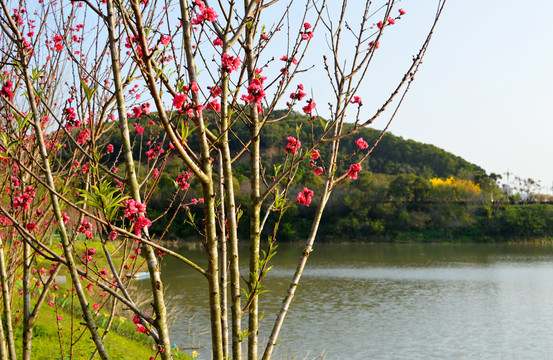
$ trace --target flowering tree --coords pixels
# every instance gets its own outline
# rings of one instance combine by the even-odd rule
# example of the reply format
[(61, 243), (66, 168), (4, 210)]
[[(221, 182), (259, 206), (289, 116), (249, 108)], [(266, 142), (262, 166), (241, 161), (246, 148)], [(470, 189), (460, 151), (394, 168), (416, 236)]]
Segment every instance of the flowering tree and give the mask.
[[(93, 286), (132, 311), (137, 330), (154, 338), (161, 359), (173, 358), (160, 267), (161, 256), (173, 256), (203, 275), (208, 283), (213, 359), (257, 359), (259, 355), (259, 296), (275, 250), (281, 218), (292, 203), (316, 207), (311, 230), (267, 343), (263, 345), (263, 360), (271, 358), (282, 325), (314, 243), (322, 214), (333, 190), (346, 180), (355, 180), (375, 145), (352, 136), (391, 108), (390, 124), (420, 65), (445, 2), (440, 1), (434, 21), (419, 50), (392, 93), (373, 115), (361, 115), (362, 99), (358, 92), (386, 31), (406, 14), (393, 0), (379, 5), (366, 2), (361, 10), (356, 9), (358, 26), (352, 28), (347, 0), (338, 5), (319, 1), (288, 2), (251, 0), (210, 3), (206, 1), (105, 0), (43, 1), (33, 2), (0, 0), (2, 14), (0, 110), (2, 114), (0, 152), (3, 192), (0, 208), (2, 251), (9, 246), (11, 263), (7, 265), (0, 251), (5, 324), (2, 328), (2, 355), (15, 359), (12, 324), (10, 278), (22, 267), (25, 280), (23, 358), (31, 358), (32, 325), (42, 301), (31, 310), (31, 269), (38, 260), (52, 263), (50, 275), (40, 279), (44, 299), (59, 269), (68, 269), (85, 324), (101, 359), (110, 358), (94, 316), (101, 304), (90, 304), (89, 292)], [(259, 145), (269, 123), (282, 120), (297, 108), (308, 118), (310, 136), (301, 139), (299, 130), (283, 137), (284, 162), (271, 170), (264, 167)], [(249, 268), (247, 274), (240, 273), (238, 244), (239, 206), (233, 183), (233, 169), (237, 159), (249, 158), (250, 189), (249, 210)], [(159, 243), (178, 214), (184, 212), (204, 244), (207, 264), (204, 268)], [(168, 220), (166, 229), (154, 238), (149, 229), (156, 220), (148, 216), (148, 205), (171, 159), (179, 159), (182, 171), (174, 180), (176, 188), (163, 215)], [(151, 279), (153, 316), (139, 308), (127, 289), (129, 276), (136, 271), (143, 258)], [(296, 80), (316, 70), (327, 77), (333, 95), (327, 120), (318, 117), (317, 93)], [(294, 182), (299, 164), (309, 162), (315, 175), (325, 178), (319, 193)], [(87, 247), (82, 253), (76, 251), (77, 237), (101, 239), (102, 251)], [(350, 154), (340, 154), (340, 141), (355, 141), (359, 149)], [(310, 48), (314, 38), (326, 35), (327, 49)], [(201, 188), (201, 199), (188, 195), (192, 180)], [(119, 245), (120, 264), (106, 246), (114, 242)], [(273, 225), (267, 243), (260, 240), (264, 228)], [(321, 69), (304, 66), (305, 60), (320, 61)], [(274, 118), (274, 109), (285, 106), (285, 117)], [(201, 209), (202, 221), (196, 221), (191, 205)], [(236, 127), (247, 126), (248, 136), (237, 136)], [(52, 235), (55, 231), (62, 252), (56, 252)], [(96, 266), (100, 256), (109, 266), (109, 270)], [(240, 149), (231, 151), (231, 141), (240, 142)], [(107, 137), (117, 131), (120, 144)], [(241, 347), (247, 338), (247, 350)]]

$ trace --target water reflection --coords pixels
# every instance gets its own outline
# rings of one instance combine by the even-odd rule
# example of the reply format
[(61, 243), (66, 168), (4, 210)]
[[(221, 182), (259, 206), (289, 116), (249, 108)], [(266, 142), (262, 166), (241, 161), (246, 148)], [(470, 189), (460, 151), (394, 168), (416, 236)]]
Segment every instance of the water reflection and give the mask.
[[(312, 359), (326, 350), (326, 359), (553, 359), (553, 247), (541, 245), (393, 245), (347, 244), (343, 245), (318, 245), (311, 257), (281, 334), (282, 345), (276, 358), (309, 353)], [(203, 359), (210, 359), (210, 353), (206, 285), (203, 278), (173, 259), (167, 257), (163, 264), (164, 279), (168, 284), (168, 294), (174, 307), (187, 312), (176, 319), (172, 329), (172, 341), (182, 348), (197, 346)], [(266, 316), (262, 319), (261, 339), (267, 336), (295, 266), (301, 247), (281, 245), (273, 263), (275, 267), (267, 279), (270, 292), (262, 297), (261, 306)], [(178, 250), (201, 264), (203, 255), (201, 249), (183, 249)]]

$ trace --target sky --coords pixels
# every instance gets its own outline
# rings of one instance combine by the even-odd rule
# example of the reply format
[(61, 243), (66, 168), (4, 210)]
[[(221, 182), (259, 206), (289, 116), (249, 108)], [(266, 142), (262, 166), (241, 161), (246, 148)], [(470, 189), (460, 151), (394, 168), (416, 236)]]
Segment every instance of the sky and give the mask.
[[(407, 96), (388, 131), (404, 138), (435, 145), (485, 169), (487, 173), (502, 174), (504, 183), (517, 177), (539, 181), (543, 188), (542, 192), (552, 193), (553, 183), (553, 111), (553, 22), (549, 21), (553, 13), (553, 0), (532, 0), (523, 2), (512, 0), (448, 0), (423, 63)], [(426, 37), (436, 11), (438, 0), (401, 0), (395, 7), (393, 15), (398, 15), (397, 9), (401, 8), (407, 12), (392, 26), (386, 28), (372, 68), (358, 94), (363, 98), (362, 118), (369, 118), (390, 94), (408, 67)], [(320, 61), (313, 60), (316, 76), (310, 75), (309, 88), (318, 104), (317, 109), (321, 116), (328, 117), (327, 104), (331, 91)], [(350, 0), (349, 24), (355, 27), (365, 0)], [(374, 128), (383, 129), (389, 119), (386, 114), (374, 123)], [(319, 36), (317, 46), (328, 49), (324, 36)], [(331, 14), (337, 14), (339, 2), (330, 2)], [(374, 24), (383, 17), (381, 12), (370, 19)], [(322, 35), (323, 29), (319, 28), (315, 35)], [(342, 60), (349, 61), (346, 55)]]
[[(488, 173), (495, 172), (507, 179), (506, 172), (522, 178), (531, 178), (542, 183), (549, 194), (553, 185), (553, 23), (549, 20), (553, 13), (553, 0), (516, 1), (510, 0), (448, 0), (426, 57), (407, 98), (390, 128), (393, 134), (425, 143), (433, 144), (484, 168)], [(396, 25), (398, 31), (382, 41), (381, 48), (394, 47), (382, 55), (382, 65), (392, 67), (397, 63), (403, 63), (405, 55), (399, 48), (406, 48), (414, 54), (412, 44), (420, 46), (432, 17), (437, 2), (432, 0), (404, 0), (399, 4), (407, 13)], [(385, 123), (384, 118), (374, 125), (381, 129)], [(410, 30), (402, 32), (401, 25)]]

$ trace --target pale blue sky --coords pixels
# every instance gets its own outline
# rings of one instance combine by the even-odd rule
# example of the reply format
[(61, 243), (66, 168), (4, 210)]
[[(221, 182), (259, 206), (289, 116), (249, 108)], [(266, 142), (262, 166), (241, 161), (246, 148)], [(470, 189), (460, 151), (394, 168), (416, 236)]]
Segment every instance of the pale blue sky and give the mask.
[[(438, 146), (482, 167), (487, 171), (503, 174), (508, 170), (521, 177), (541, 180), (543, 185), (550, 189), (553, 179), (553, 116), (551, 108), (553, 101), (553, 23), (550, 19), (553, 14), (553, 0), (516, 1), (449, 0), (429, 52), (406, 102), (390, 129), (394, 134)], [(428, 0), (404, 0), (401, 5), (409, 14), (422, 19), (436, 2)], [(406, 27), (410, 20), (405, 16)]]
[[(518, 176), (541, 181), (544, 187), (551, 188), (553, 180), (553, 116), (551, 108), (553, 101), (553, 21), (553, 0), (514, 1), (510, 0), (449, 0), (437, 28), (428, 53), (404, 104), (390, 128), (391, 132), (402, 137), (436, 145), (482, 167), (488, 172), (503, 174), (508, 170)], [(437, 0), (404, 0), (397, 4), (408, 13), (386, 32), (381, 42), (374, 68), (361, 92), (364, 104), (363, 113), (368, 118), (390, 93), (424, 40), (436, 8)], [(328, 116), (325, 93), (326, 75), (320, 72), (321, 61), (312, 60), (320, 76), (311, 77), (310, 83), (318, 104), (317, 109), (321, 115)], [(365, 0), (353, 0), (348, 3), (360, 10)], [(385, 116), (375, 123), (375, 128), (383, 128), (387, 120)], [(351, 24), (357, 24), (358, 20), (351, 19)], [(322, 40), (319, 46), (325, 47)]]

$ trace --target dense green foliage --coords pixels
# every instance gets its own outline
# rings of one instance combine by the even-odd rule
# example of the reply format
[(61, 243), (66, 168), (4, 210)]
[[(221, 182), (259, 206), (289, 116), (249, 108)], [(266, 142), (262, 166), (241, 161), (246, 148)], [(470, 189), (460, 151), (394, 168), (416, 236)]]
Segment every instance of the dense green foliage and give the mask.
[[(324, 241), (410, 241), (414, 240), (433, 241), (449, 240), (498, 241), (528, 239), (545, 236), (553, 231), (552, 208), (545, 204), (513, 204), (508, 201), (497, 186), (495, 174), (487, 175), (483, 169), (435, 146), (401, 138), (388, 133), (381, 138), (356, 180), (347, 180), (345, 186), (336, 189), (326, 210), (319, 237)], [(322, 133), (325, 123), (294, 112), (287, 115), (283, 109), (274, 113), (274, 119), (286, 119), (268, 124), (261, 140), (263, 165), (267, 176), (271, 176), (277, 166), (285, 161), (286, 136), (296, 136), (302, 143), (302, 151), (311, 145), (311, 134), (316, 138)], [(180, 202), (189, 206), (191, 214), (198, 214), (194, 221), (201, 221), (200, 205), (190, 205), (189, 199), (201, 198), (201, 190), (194, 181), (186, 194), (178, 192), (175, 180), (185, 169), (166, 146), (162, 146), (166, 150), (161, 159), (166, 171), (160, 176), (158, 187), (149, 200), (148, 213), (152, 219), (157, 219), (151, 229), (154, 233), (161, 234), (171, 219), (172, 211), (166, 209), (175, 210)], [(308, 159), (298, 169), (289, 196), (289, 206), (280, 225), (279, 241), (293, 241), (305, 237), (309, 230), (314, 208), (295, 204), (295, 196), (304, 186), (314, 190), (317, 202), (317, 191), (321, 189), (324, 175), (316, 176)], [(372, 146), (382, 134), (376, 129), (362, 129), (357, 134), (341, 142), (342, 153), (341, 170), (345, 173), (350, 164), (356, 162), (359, 157), (355, 140), (361, 137)], [(138, 171), (146, 171), (149, 160), (145, 152), (160, 143), (167, 144), (158, 134), (150, 131), (149, 119), (143, 119), (139, 122), (146, 130), (142, 136), (135, 133), (137, 143), (135, 157), (142, 160)], [(239, 201), (249, 198), (249, 161), (246, 156), (237, 157), (233, 181)], [(184, 239), (196, 239), (198, 235), (190, 222), (191, 218), (181, 209), (175, 217), (169, 238)], [(238, 153), (249, 136), (248, 128), (238, 120), (231, 138), (231, 151)], [(120, 148), (117, 132), (113, 132), (103, 140)], [(109, 159), (124, 171), (121, 156), (115, 151)], [(323, 160), (328, 151), (324, 145), (318, 147)], [(193, 149), (198, 146), (191, 140), (188, 145)], [(264, 229), (267, 233), (273, 230), (270, 224)], [(248, 226), (242, 226), (241, 231), (248, 231)], [(240, 208), (247, 216), (247, 207)]]

